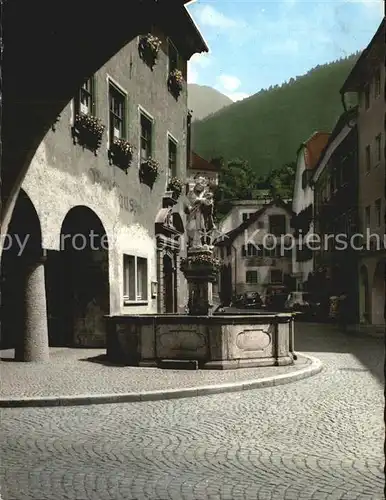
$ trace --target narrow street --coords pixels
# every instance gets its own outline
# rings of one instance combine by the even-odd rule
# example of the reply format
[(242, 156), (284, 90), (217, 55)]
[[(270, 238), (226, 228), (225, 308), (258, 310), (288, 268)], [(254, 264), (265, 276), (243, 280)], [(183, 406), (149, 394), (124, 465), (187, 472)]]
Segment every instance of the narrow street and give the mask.
[(324, 363), (324, 371), (308, 379), (287, 385), (250, 391), (177, 400), (67, 408), (1, 409), (1, 469), (2, 499), (7, 500), (29, 500), (186, 499), (339, 500), (380, 500), (384, 498), (383, 451), (384, 430), (383, 417), (383, 339), (344, 334), (327, 325), (297, 324), (296, 349), (318, 358)]

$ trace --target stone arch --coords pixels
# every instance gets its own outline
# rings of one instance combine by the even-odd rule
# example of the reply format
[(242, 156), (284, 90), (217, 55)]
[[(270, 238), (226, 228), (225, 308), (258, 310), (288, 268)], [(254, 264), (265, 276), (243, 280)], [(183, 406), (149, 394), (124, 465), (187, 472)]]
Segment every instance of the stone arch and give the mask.
[(359, 298), (359, 302), (360, 322), (365, 324), (370, 322), (370, 304), (369, 285), (368, 270), (366, 265), (362, 265), (360, 269)]
[(104, 316), (110, 313), (109, 268), (109, 240), (104, 226), (98, 215), (87, 206), (79, 205), (69, 210), (63, 221), (60, 233), (60, 247), (59, 252), (53, 252), (48, 271), (47, 281), (50, 292), (49, 309), (51, 321), (50, 328), (50, 336), (53, 345), (104, 347), (106, 339), (105, 324)]
[(382, 259), (377, 262), (374, 273), (372, 282), (371, 299), (371, 323), (375, 325), (379, 325), (384, 324), (385, 320), (384, 316), (385, 302), (385, 261), (386, 260)]
[(25, 190), (20, 190), (4, 242), (1, 266), (1, 274), (2, 302), (1, 306), (2, 326), (1, 347), (6, 348), (15, 348), (15, 357), (21, 361), (43, 360), (48, 358), (47, 314), (44, 270), (45, 252), (42, 247), (42, 236), (40, 220), (35, 207)]

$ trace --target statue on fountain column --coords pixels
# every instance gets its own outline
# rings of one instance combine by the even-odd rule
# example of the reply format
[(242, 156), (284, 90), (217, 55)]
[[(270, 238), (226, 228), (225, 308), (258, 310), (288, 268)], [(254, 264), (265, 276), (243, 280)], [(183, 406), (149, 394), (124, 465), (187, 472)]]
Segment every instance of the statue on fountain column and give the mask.
[(188, 216), (187, 225), (188, 249), (196, 249), (209, 248), (212, 243), (210, 233), (215, 228), (213, 215), (214, 205), (214, 194), (209, 190), (208, 182), (204, 177), (200, 176), (195, 179), (195, 183), (191, 185), (187, 197), (190, 203), (186, 208), (186, 212)]

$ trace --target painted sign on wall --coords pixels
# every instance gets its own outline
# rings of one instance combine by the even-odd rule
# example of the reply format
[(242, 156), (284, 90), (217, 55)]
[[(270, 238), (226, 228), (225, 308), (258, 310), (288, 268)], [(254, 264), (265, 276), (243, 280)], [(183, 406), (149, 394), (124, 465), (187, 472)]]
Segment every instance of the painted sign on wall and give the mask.
[(118, 184), (115, 181), (104, 176), (95, 168), (89, 168), (89, 174), (93, 184), (97, 184), (101, 185), (104, 189), (109, 190), (117, 189), (118, 193), (118, 198), (120, 207), (130, 213), (136, 214), (140, 211), (140, 207), (136, 200), (127, 196), (123, 195), (119, 188)]

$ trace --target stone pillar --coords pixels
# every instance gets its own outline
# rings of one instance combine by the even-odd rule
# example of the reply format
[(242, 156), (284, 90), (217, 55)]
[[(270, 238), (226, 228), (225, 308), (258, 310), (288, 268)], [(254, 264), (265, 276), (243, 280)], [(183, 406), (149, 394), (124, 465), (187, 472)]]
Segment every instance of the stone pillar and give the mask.
[(23, 266), (24, 277), (23, 318), (24, 322), (22, 336), (19, 344), (16, 349), (16, 359), (22, 361), (47, 361), (49, 357), (48, 326), (45, 283), (45, 270), (44, 266), (46, 258), (46, 253), (43, 249), (42, 255), (26, 260)]

